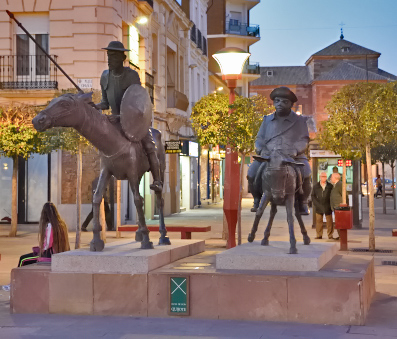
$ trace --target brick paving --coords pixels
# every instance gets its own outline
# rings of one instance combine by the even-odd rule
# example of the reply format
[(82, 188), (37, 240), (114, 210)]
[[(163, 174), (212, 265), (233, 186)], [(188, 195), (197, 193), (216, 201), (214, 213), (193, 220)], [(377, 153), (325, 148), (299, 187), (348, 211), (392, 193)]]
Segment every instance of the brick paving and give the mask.
[[(392, 253), (360, 253), (349, 251), (347, 255), (356, 255), (375, 256), (376, 292), (365, 326), (342, 326), (287, 323), (214, 320), (202, 320), (186, 318), (143, 318), (28, 314), (9, 315), (9, 292), (0, 289), (0, 339), (23, 338), (106, 338), (139, 339), (198, 338), (242, 338), (281, 339), (303, 338), (348, 339), (397, 338), (397, 265), (382, 265), (382, 261), (397, 261), (397, 238), (392, 236), (392, 230), (396, 228), (396, 212), (392, 207), (392, 198), (387, 198), (388, 214), (383, 215), (381, 198), (376, 200), (376, 249), (392, 250)], [(212, 231), (207, 233), (193, 233), (193, 239), (206, 239), (206, 249), (211, 250), (225, 247), (225, 242), (222, 238), (223, 217), (222, 212), (222, 205), (219, 203), (211, 205), (203, 205), (202, 208), (185, 212), (166, 218), (166, 223), (177, 225), (191, 225), (212, 226)], [(11, 270), (17, 263), (19, 256), (30, 251), (37, 243), (37, 225), (20, 225), (17, 238), (8, 238), (8, 225), (0, 225), (0, 286), (9, 284)], [(365, 199), (363, 212), (364, 220), (362, 229), (349, 231), (349, 248), (361, 248), (368, 247), (368, 212)], [(288, 232), (285, 220), (285, 209), (280, 207), (274, 223), (270, 240), (288, 240)], [(252, 199), (244, 199), (242, 214), (242, 238), (245, 243), (255, 215), (249, 211), (252, 203)], [(311, 228), (312, 216), (305, 216), (304, 220), (311, 238), (315, 238), (315, 230)], [(268, 212), (266, 210), (257, 234), (259, 240), (265, 226)], [(82, 246), (88, 246), (92, 233), (82, 233)], [(114, 232), (107, 232), (107, 242), (118, 241)], [(124, 232), (122, 238), (132, 237), (134, 233)], [(158, 234), (151, 232), (151, 237), (155, 242)], [(296, 226), (296, 234), (298, 241), (302, 239)], [(70, 232), (70, 242), (73, 243), (75, 234)], [(171, 238), (179, 237), (179, 233), (170, 233)], [(156, 224), (156, 221), (150, 221), (149, 224)], [(330, 241), (325, 239), (312, 241)]]

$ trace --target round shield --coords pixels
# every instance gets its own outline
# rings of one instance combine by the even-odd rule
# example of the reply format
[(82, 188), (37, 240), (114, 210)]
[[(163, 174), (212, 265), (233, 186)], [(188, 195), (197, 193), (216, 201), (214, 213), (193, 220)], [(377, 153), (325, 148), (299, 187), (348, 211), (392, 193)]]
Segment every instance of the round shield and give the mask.
[(122, 128), (127, 137), (132, 141), (139, 141), (143, 139), (148, 132), (148, 130), (151, 124), (152, 112), (152, 105), (150, 97), (146, 89), (140, 85), (134, 84), (127, 88), (124, 94), (121, 102), (120, 113), (121, 117), (120, 118)]

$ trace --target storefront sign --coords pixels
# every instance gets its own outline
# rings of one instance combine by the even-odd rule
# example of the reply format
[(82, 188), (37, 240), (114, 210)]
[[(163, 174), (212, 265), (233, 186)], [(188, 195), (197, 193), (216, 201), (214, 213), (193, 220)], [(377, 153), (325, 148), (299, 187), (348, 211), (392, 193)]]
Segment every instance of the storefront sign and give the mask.
[(326, 150), (310, 150), (310, 157), (315, 158), (328, 158), (335, 157), (340, 158), (341, 156), (342, 155), (336, 154), (334, 152)]
[(170, 277), (169, 285), (170, 289), (170, 293), (169, 298), (170, 301), (169, 312), (170, 315), (189, 315), (189, 277)]
[(182, 152), (182, 144), (180, 140), (172, 140), (168, 141), (165, 141), (165, 152), (169, 154), (180, 153)]

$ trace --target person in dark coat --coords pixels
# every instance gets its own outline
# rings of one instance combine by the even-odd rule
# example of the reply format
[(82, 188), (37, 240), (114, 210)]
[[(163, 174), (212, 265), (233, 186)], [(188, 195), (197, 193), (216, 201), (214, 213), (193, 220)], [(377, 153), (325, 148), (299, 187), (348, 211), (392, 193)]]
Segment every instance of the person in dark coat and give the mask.
[[(297, 102), (297, 98), (293, 92), (287, 87), (280, 87), (273, 90), (270, 96), (277, 111), (272, 114), (264, 116), (262, 124), (256, 138), (255, 145), (256, 153), (263, 156), (275, 149), (281, 150), (283, 154), (294, 159), (297, 162), (304, 164), (301, 171), (303, 181), (302, 186), (303, 193), (300, 198), (300, 212), (305, 215), (309, 214), (307, 206), (307, 200), (311, 191), (311, 170), (305, 152), (309, 142), (309, 133), (307, 123), (307, 119), (298, 115), (291, 109), (294, 103)], [(254, 184), (256, 174), (261, 163), (255, 160), (248, 169), (247, 177), (250, 191), (254, 197), (254, 206), (252, 212), (257, 210), (261, 196)]]
[[(110, 231), (114, 230), (114, 227), (109, 206), (109, 203), (107, 197), (107, 192), (105, 189), (104, 198), (104, 205), (105, 217), (107, 226), (107, 230)], [(91, 211), (87, 216), (81, 227), (81, 231), (86, 232), (87, 232), (87, 227), (90, 222), (93, 218), (93, 209), (91, 209)], [(96, 177), (92, 182), (92, 200), (94, 195), (94, 194), (98, 184), (99, 178), (100, 177)]]
[[(124, 67), (123, 63), (126, 58), (124, 52), (129, 50), (124, 48), (124, 45), (118, 41), (111, 41), (107, 47), (102, 49), (107, 50), (108, 62), (109, 69), (104, 71), (101, 76), (100, 83), (102, 94), (102, 101), (98, 104), (94, 105), (97, 109), (106, 110), (111, 108), (112, 113), (109, 117), (109, 121), (115, 124), (120, 124), (120, 111), (121, 103), (124, 93), (130, 85), (136, 84), (141, 85), (141, 81), (137, 72), (129, 67)], [(148, 157), (150, 168), (153, 178), (153, 183), (149, 186), (152, 190), (162, 192), (162, 185), (160, 173), (160, 167), (156, 152), (156, 148), (150, 128), (147, 135), (140, 141)]]
[(325, 214), (326, 220), (328, 238), (333, 240), (333, 228), (332, 211), (330, 203), (330, 197), (333, 185), (327, 181), (327, 172), (320, 172), (320, 181), (313, 186), (312, 195), (312, 202), (315, 207), (316, 217), (316, 239), (322, 239), (323, 229), (323, 217)]

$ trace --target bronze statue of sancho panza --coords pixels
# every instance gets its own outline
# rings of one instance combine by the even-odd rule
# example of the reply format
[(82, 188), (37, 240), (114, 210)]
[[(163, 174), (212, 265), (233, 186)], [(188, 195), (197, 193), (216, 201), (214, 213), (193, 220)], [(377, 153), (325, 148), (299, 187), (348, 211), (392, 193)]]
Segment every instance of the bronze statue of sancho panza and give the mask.
[[(308, 214), (307, 200), (311, 192), (311, 169), (306, 156), (304, 153), (309, 143), (309, 135), (306, 117), (297, 115), (291, 108), (297, 100), (296, 96), (288, 87), (280, 87), (273, 90), (270, 95), (276, 110), (273, 114), (264, 116), (262, 124), (256, 138), (255, 145), (256, 151), (258, 155), (267, 156), (272, 150), (280, 150), (283, 154), (292, 158), (297, 162), (305, 164), (296, 170), (301, 172), (302, 182), (302, 193), (300, 197), (300, 208), (301, 214)], [(257, 172), (260, 166), (259, 162), (255, 160), (249, 168), (247, 176), (250, 190), (254, 197), (254, 206), (253, 211), (257, 210), (262, 194), (260, 185), (255, 185), (254, 183)]]

